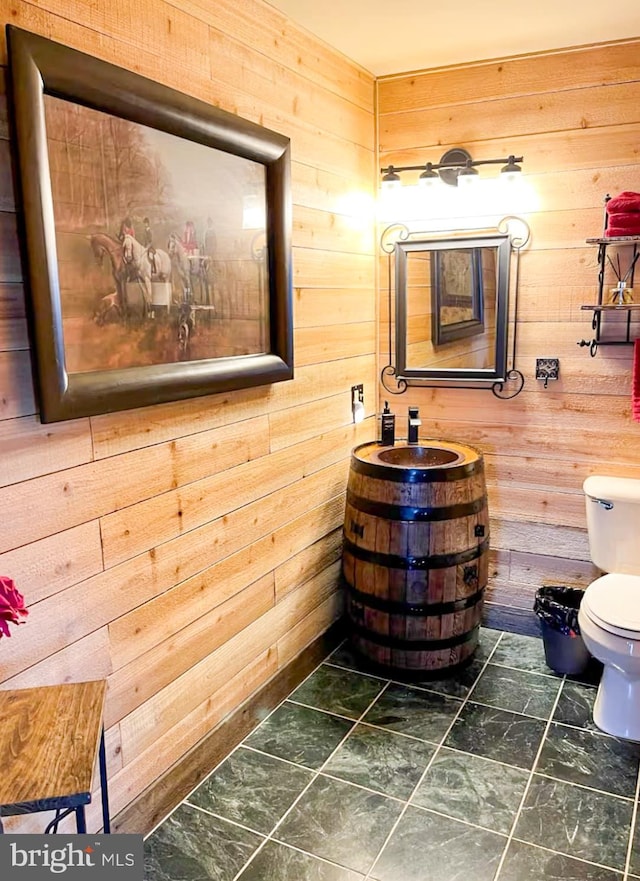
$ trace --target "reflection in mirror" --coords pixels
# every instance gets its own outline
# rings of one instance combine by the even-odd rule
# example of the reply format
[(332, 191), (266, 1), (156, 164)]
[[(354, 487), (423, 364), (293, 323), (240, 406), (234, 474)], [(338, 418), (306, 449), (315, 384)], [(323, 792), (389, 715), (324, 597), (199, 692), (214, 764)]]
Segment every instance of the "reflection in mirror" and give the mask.
[[(457, 249), (449, 251), (435, 252), (431, 255), (431, 283), (432, 337), (435, 346), (442, 345), (455, 340), (484, 333), (484, 298), (492, 296), (490, 290), (484, 290), (483, 281), (483, 249)], [(484, 254), (486, 263), (490, 263), (492, 255), (489, 250)], [(495, 298), (495, 269), (493, 275), (493, 294)]]
[(400, 241), (395, 244), (396, 274), (396, 375), (408, 380), (497, 381), (505, 379), (506, 367), (508, 286), (510, 243), (508, 234), (449, 239)]

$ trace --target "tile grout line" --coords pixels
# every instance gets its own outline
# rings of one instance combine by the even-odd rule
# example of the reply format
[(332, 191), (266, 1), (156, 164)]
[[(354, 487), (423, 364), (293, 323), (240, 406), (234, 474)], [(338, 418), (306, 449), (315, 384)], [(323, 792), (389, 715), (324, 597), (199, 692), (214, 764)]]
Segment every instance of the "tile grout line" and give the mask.
[(640, 771), (639, 769), (636, 785), (634, 803), (632, 814), (629, 838), (624, 869), (624, 881), (626, 881), (631, 876), (630, 867), (633, 848), (635, 824), (636, 826), (638, 815), (638, 799), (640, 796)]
[[(622, 871), (606, 864), (600, 863), (580, 857), (571, 856), (548, 847), (519, 838), (514, 835), (511, 840), (523, 844), (529, 847), (545, 851), (547, 853), (557, 856), (563, 856), (571, 860), (588, 865), (593, 866), (607, 870), (621, 876), (619, 881), (623, 881), (622, 875)], [(496, 875), (493, 880), (496, 881)]]
[(415, 786), (407, 799), (404, 807), (385, 839), (363, 880), (364, 881), (371, 881), (372, 876), (371, 874), (374, 870), (377, 863), (404, 816), (411, 803), (413, 797), (419, 788), (450, 732), (452, 728), (469, 699), (469, 697), (483, 673), (489, 664), (491, 658), (496, 650), (502, 639), (502, 632), (490, 652), (479, 673), (439, 742), (433, 754)]
[[(565, 678), (563, 674), (548, 673), (542, 672), (539, 670), (530, 670), (520, 667), (515, 667), (509, 664), (498, 662), (493, 662), (492, 666), (493, 666), (516, 671), (529, 673), (535, 676), (553, 680), (557, 682), (562, 682)], [(576, 683), (588, 688), (597, 688), (586, 683)], [(527, 637), (533, 639), (537, 639), (537, 637)]]
[[(362, 726), (386, 733), (392, 736), (433, 747), (437, 750), (441, 745), (437, 742), (424, 740), (415, 736), (370, 723), (363, 720), (356, 721), (350, 720), (354, 723), (353, 727)], [(526, 773), (527, 769), (499, 760), (484, 756), (480, 756), (457, 747), (448, 746), (444, 749), (469, 757), (481, 758), (485, 761), (503, 767), (521, 770)], [(249, 744), (240, 744), (243, 748), (280, 761), (308, 771), (313, 770), (301, 764), (272, 754)], [(348, 781), (356, 787), (362, 785)], [(619, 798), (626, 798), (622, 796), (615, 796)], [(582, 784), (573, 784), (579, 786)], [(630, 796), (627, 800), (631, 800)]]
[[(278, 840), (275, 842), (280, 846), (287, 848), (302, 855), (321, 862), (342, 871), (354, 872), (354, 870), (347, 869), (342, 865), (325, 857), (322, 857), (316, 854), (312, 854), (291, 843)], [(246, 869), (253, 858), (253, 855), (242, 868), (242, 872)], [(261, 850), (267, 844), (270, 839), (269, 839), (261, 846)], [(297, 880), (300, 881), (306, 881), (305, 877)]]
[[(285, 812), (275, 825), (269, 834), (254, 852), (231, 881), (237, 881), (245, 870), (262, 850), (268, 841), (275, 840), (273, 836), (287, 817), (313, 784), (320, 776), (321, 772), (331, 759), (344, 743), (355, 726), (369, 711), (380, 697), (387, 689), (392, 682), (389, 680), (378, 679), (385, 683), (378, 694), (374, 697), (356, 720), (350, 720), (353, 724), (320, 766), (315, 772), (312, 778)], [(340, 866), (342, 868), (348, 869), (350, 867)], [(316, 856), (311, 853), (310, 856)]]
[(251, 833), (262, 838), (266, 838), (266, 833), (262, 832), (255, 828), (237, 820), (230, 819), (215, 811), (197, 804), (189, 802), (185, 802), (186, 805), (194, 810), (207, 816), (221, 820), (225, 823)]
[[(601, 789), (571, 780), (550, 774), (537, 771), (536, 776), (549, 780), (566, 784), (569, 786), (604, 795), (616, 800), (634, 803), (634, 796), (624, 796), (609, 790)], [(622, 871), (618, 869), (617, 871)]]
[[(525, 673), (546, 679), (553, 680), (559, 682), (563, 680), (564, 676), (551, 673), (547, 673), (536, 670), (528, 670), (524, 668), (494, 661), (492, 661), (490, 666), (514, 671), (520, 673)], [(336, 661), (329, 661), (330, 656), (322, 662), (326, 665), (353, 672), (357, 672), (372, 678), (385, 678), (372, 673), (365, 673), (352, 667), (349, 667)], [(428, 684), (429, 680), (418, 680), (415, 682), (410, 682), (399, 679), (397, 680), (392, 678), (389, 680), (392, 684), (405, 685), (410, 685), (414, 687), (430, 690)], [(597, 687), (587, 683), (576, 681), (575, 684), (593, 690), (597, 690)], [(501, 631), (509, 635), (520, 635), (518, 634), (512, 634), (508, 631)], [(535, 640), (538, 637), (527, 637)], [(575, 680), (569, 680), (571, 683)], [(436, 679), (432, 681), (440, 681)]]
[[(519, 716), (545, 722), (549, 717), (512, 709), (499, 705), (471, 699), (469, 703), (491, 710), (498, 710)], [(289, 696), (284, 701), (299, 706), (349, 721), (354, 722), (353, 717), (322, 707), (296, 700)], [(418, 691), (426, 691), (428, 695), (432, 695), (461, 702), (466, 699), (457, 695), (420, 688), (410, 683), (397, 683), (390, 679), (390, 684), (412, 688)], [(592, 736), (605, 737), (613, 737), (603, 732), (593, 731), (561, 722), (555, 723), (569, 728), (588, 731)], [(475, 688), (475, 681), (471, 687)], [(483, 669), (478, 677), (485, 671)]]
[(515, 830), (524, 806), (525, 801), (534, 777), (534, 772), (538, 762), (549, 731), (566, 681), (566, 677), (563, 677), (541, 739), (519, 805), (512, 823), (505, 847), (494, 875), (494, 881), (499, 881), (499, 877), (503, 867), (509, 847), (514, 838)]

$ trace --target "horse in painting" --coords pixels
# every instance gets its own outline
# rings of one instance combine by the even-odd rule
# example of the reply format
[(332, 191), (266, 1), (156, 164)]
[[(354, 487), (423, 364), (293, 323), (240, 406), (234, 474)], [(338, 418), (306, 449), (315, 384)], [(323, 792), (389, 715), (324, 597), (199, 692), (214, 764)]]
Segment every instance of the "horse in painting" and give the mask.
[(119, 308), (123, 309), (126, 297), (127, 268), (123, 256), (123, 249), (121, 243), (116, 239), (103, 232), (90, 236), (90, 244), (97, 264), (102, 267), (105, 255), (109, 260), (119, 302)]
[(206, 304), (210, 304), (209, 280), (208, 273), (209, 257), (200, 254), (188, 255), (178, 235), (171, 233), (169, 239), (167, 248), (174, 268), (183, 286), (183, 300), (186, 302), (190, 300), (192, 295), (192, 279), (197, 278), (199, 285), (201, 300)]
[(171, 260), (168, 254), (163, 250), (146, 248), (130, 235), (125, 235), (122, 243), (123, 255), (123, 260), (129, 272), (129, 277), (136, 277), (142, 285), (147, 308), (151, 309), (152, 297), (152, 277), (160, 281), (167, 281), (171, 274)]
[(145, 300), (144, 296), (128, 295), (127, 283), (131, 278), (130, 268), (125, 260), (123, 246), (121, 242), (105, 233), (98, 233), (89, 237), (90, 243), (96, 262), (99, 266), (103, 265), (105, 256), (108, 258), (116, 291), (101, 298), (94, 313), (94, 320), (100, 326), (122, 320), (128, 323), (133, 317), (144, 317), (146, 310)]

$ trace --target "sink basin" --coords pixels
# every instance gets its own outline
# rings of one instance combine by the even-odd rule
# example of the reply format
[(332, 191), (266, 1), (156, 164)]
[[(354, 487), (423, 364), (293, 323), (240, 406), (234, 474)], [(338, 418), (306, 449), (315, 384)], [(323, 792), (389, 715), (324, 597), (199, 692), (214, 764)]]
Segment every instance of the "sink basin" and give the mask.
[(408, 445), (406, 446), (395, 446), (391, 448), (385, 448), (378, 453), (377, 460), (388, 465), (410, 468), (432, 468), (451, 464), (460, 460), (461, 456), (453, 450), (440, 447), (417, 445)]
[(382, 445), (376, 441), (361, 444), (352, 450), (352, 467), (359, 472), (383, 479), (405, 482), (424, 482), (449, 480), (456, 479), (459, 471), (465, 474), (475, 470), (481, 471), (483, 467), (481, 454), (473, 448), (455, 441), (424, 438), (418, 444), (410, 444), (403, 440), (398, 441), (395, 445)]

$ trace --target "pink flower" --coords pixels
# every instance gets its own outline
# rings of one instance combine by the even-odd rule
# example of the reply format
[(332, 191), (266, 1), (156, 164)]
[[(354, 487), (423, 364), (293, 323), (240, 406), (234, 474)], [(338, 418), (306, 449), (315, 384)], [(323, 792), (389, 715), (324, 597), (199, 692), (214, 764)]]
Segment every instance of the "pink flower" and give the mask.
[(25, 622), (20, 620), (20, 616), (26, 617), (29, 613), (24, 604), (24, 598), (16, 588), (13, 580), (5, 576), (0, 576), (0, 637), (5, 636), (10, 637), (9, 623), (20, 624)]

